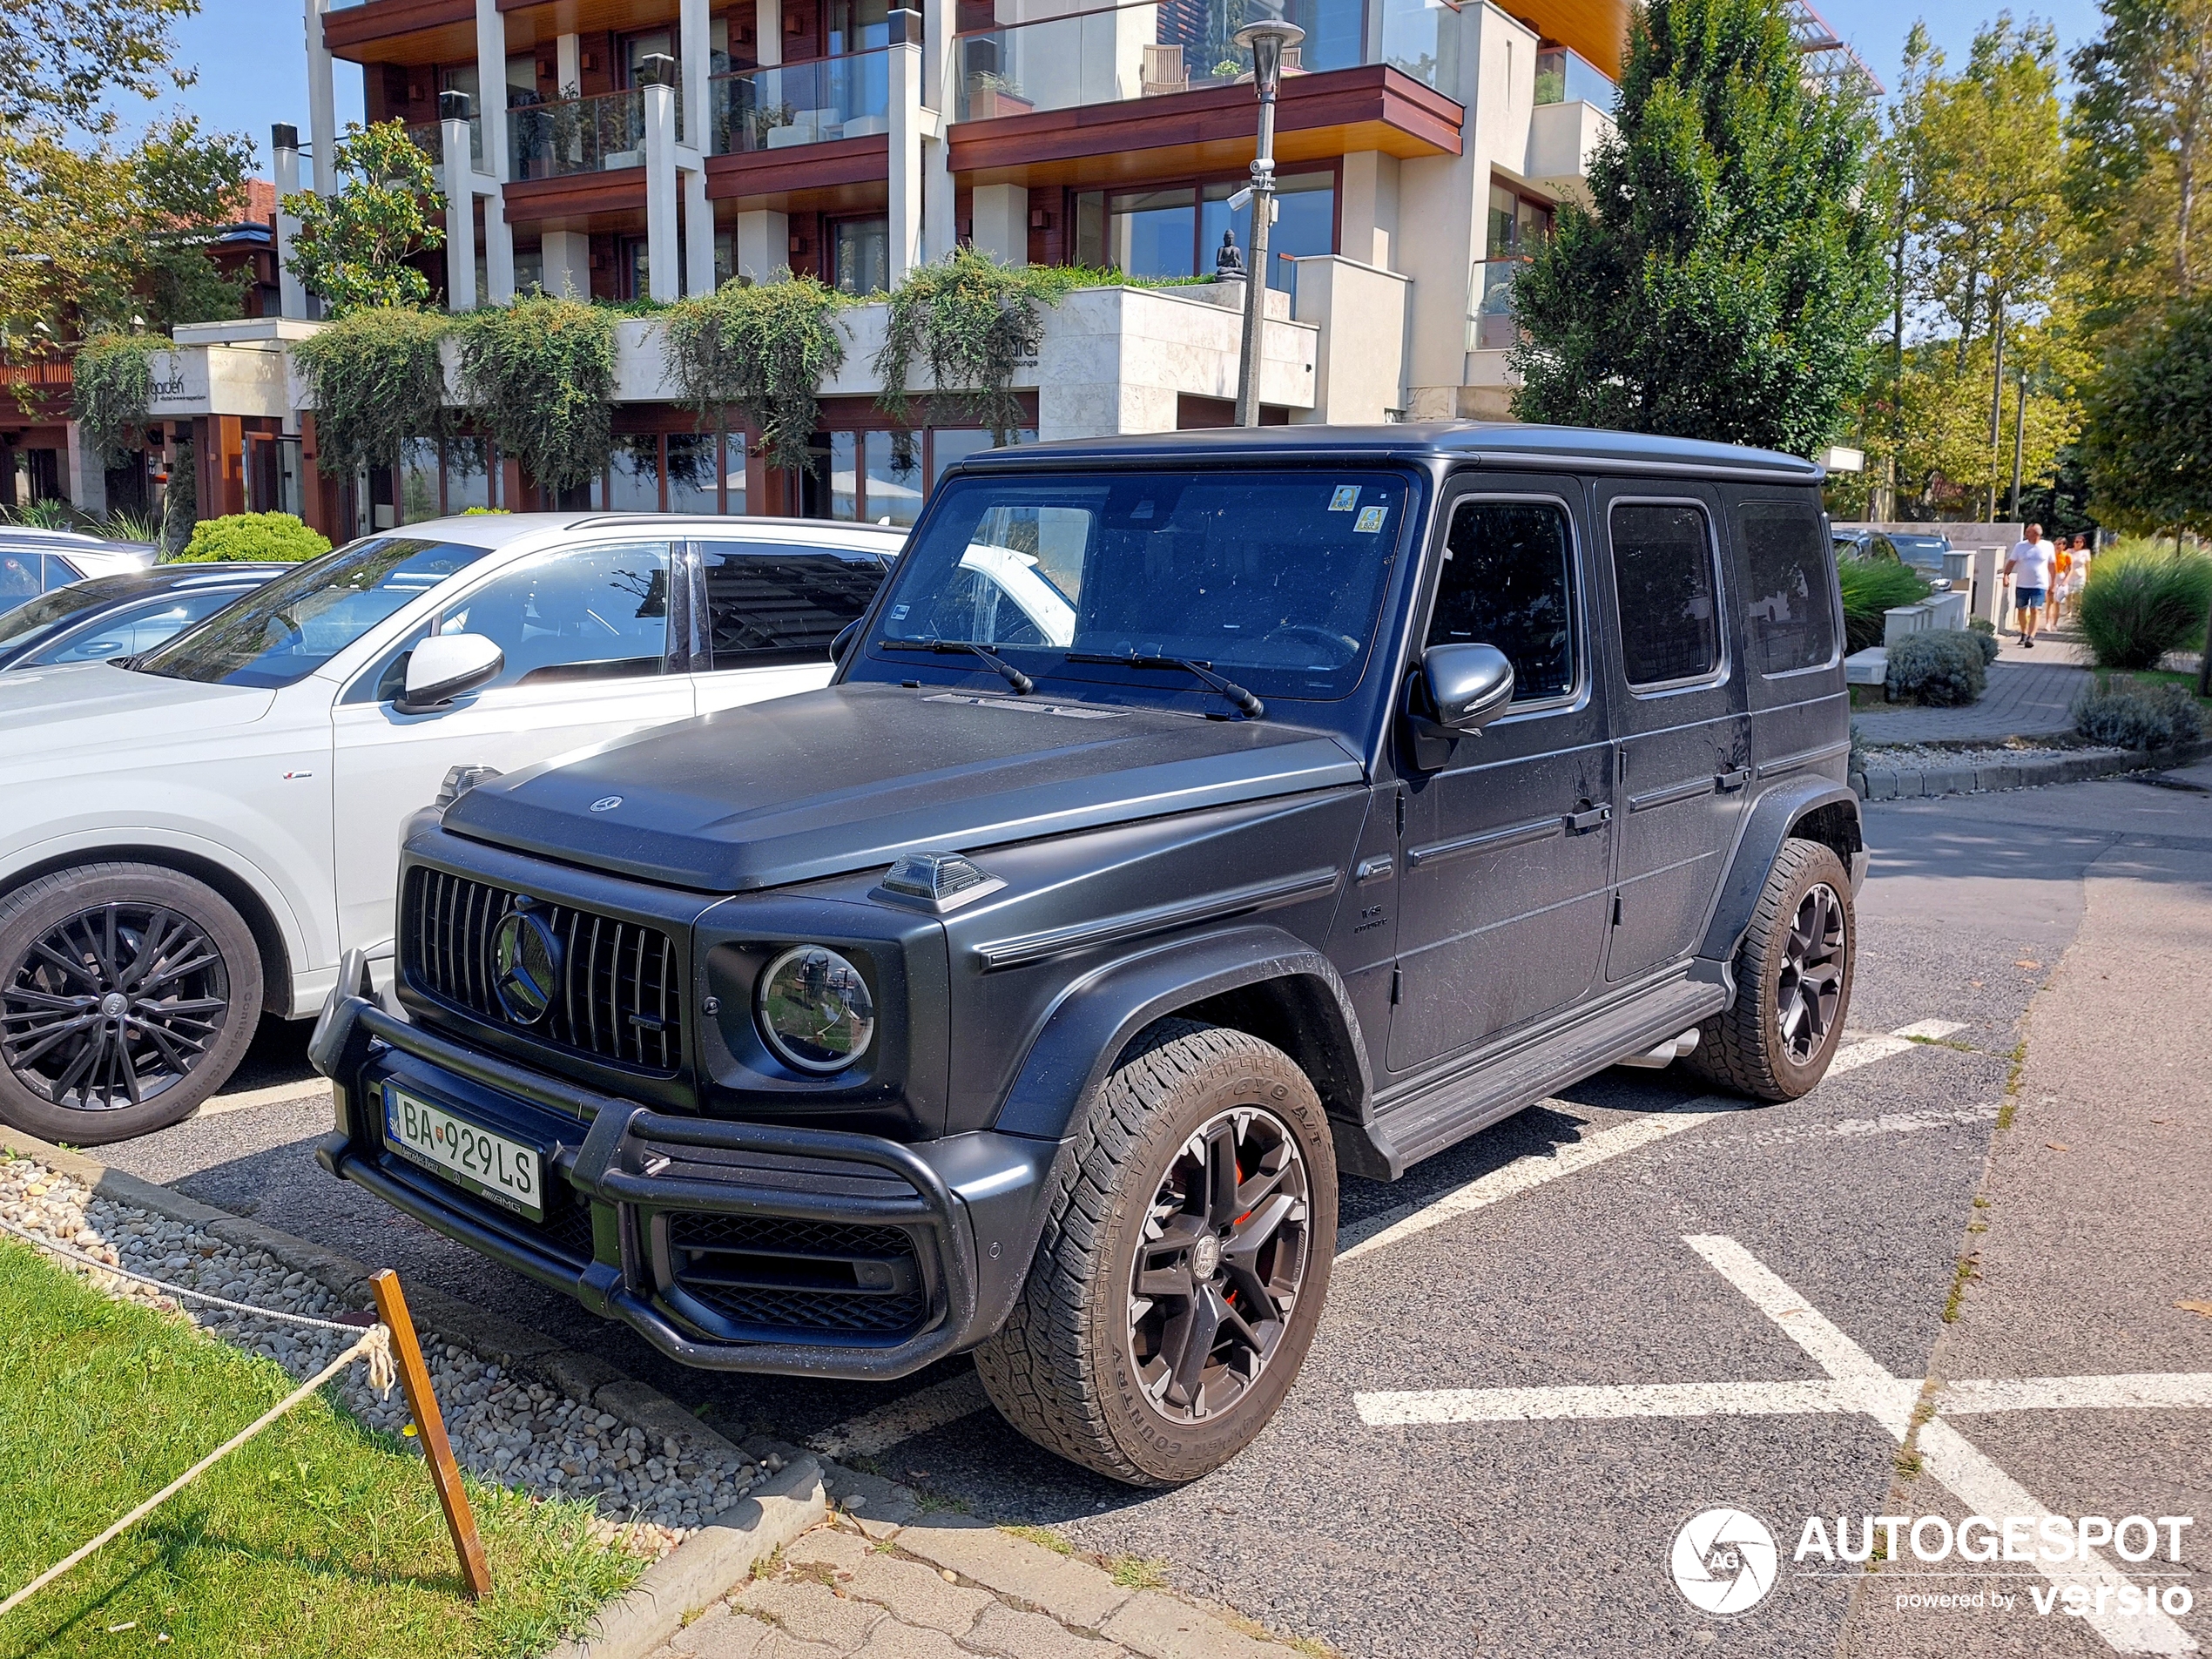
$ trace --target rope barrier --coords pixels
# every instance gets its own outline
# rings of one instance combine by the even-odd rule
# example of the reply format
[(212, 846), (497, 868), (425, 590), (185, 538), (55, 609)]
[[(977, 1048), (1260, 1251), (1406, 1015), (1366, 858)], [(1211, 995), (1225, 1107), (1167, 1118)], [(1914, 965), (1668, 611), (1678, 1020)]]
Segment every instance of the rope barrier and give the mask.
[(44, 1251), (99, 1271), (153, 1288), (166, 1294), (203, 1301), (253, 1317), (340, 1332), (357, 1339), (315, 1375), (224, 1444), (98, 1535), (0, 1602), (0, 1619), (117, 1537), (359, 1359), (367, 1361), (368, 1385), (387, 1397), (397, 1380), (389, 1327), (380, 1322), (366, 1327), (254, 1306), (165, 1282), (111, 1264), (0, 1217), (0, 1227)]

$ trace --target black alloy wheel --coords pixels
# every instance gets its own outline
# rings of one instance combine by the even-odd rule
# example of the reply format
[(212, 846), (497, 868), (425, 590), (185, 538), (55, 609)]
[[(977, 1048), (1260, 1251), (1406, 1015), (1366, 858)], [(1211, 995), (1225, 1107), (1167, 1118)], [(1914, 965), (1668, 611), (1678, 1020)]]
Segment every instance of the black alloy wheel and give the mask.
[(253, 934), (236, 908), (212, 887), (181, 872), (154, 865), (116, 862), (86, 864), (37, 878), (0, 897), (0, 1120), (43, 1138), (87, 1147), (126, 1139), (166, 1126), (188, 1115), (229, 1078), (255, 1032), (263, 999), (262, 963)]
[(1845, 925), (1843, 907), (1834, 889), (1824, 882), (1815, 882), (1803, 894), (1784, 943), (1776, 1008), (1777, 1034), (1784, 1051), (1794, 1062), (1804, 1065), (1824, 1045), (1839, 1012), (1844, 973)]
[(220, 952), (201, 926), (164, 905), (111, 902), (80, 911), (50, 927), (11, 965), (0, 997), (0, 1058), (18, 1082), (56, 1106), (91, 1112), (142, 1105), (184, 1082), (219, 1037), (230, 1014), (230, 981)]
[(1262, 1108), (1241, 1108), (1222, 1113), (1192, 1134), (1162, 1179), (1136, 1249), (1129, 1303), (1129, 1355), (1148, 1397), (1164, 1417), (1195, 1423), (1233, 1405), (1258, 1381), (1280, 1343), (1302, 1286), (1309, 1258), (1311, 1212), (1306, 1169), (1294, 1138), (1281, 1121)]

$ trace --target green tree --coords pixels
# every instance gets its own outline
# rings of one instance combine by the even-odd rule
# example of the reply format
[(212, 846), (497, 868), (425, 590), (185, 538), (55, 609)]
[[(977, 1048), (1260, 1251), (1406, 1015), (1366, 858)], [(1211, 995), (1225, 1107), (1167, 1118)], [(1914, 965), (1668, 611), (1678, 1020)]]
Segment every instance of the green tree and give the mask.
[(2134, 529), (2171, 531), (2178, 541), (2183, 530), (2212, 531), (2212, 292), (2171, 302), (2142, 325), (2128, 342), (2109, 352), (2087, 392), (2087, 421), (2080, 448), (2089, 475), (2094, 505), (2103, 521)]
[(344, 182), (329, 196), (304, 191), (284, 198), (281, 210), (300, 222), (293, 244), (293, 270), (306, 288), (321, 296), (334, 314), (363, 308), (427, 306), (433, 293), (427, 276), (407, 261), (415, 254), (443, 246), (443, 199), (428, 155), (408, 137), (405, 123), (395, 118), (367, 128), (351, 125), (336, 145), (335, 169)]
[(198, 0), (9, 0), (0, 10), (0, 125), (16, 129), (30, 124), (54, 124), (99, 132), (112, 131), (117, 118), (101, 105), (119, 91), (150, 99), (192, 83), (193, 72), (173, 64), (172, 24), (199, 11)]
[(1861, 200), (1873, 125), (1858, 98), (1809, 85), (1788, 24), (1775, 0), (1650, 0), (1632, 24), (1615, 135), (1602, 147), (1591, 167), (1592, 208), (1564, 207), (1554, 236), (1522, 270), (1514, 287), (1516, 313), (1527, 336), (1512, 360), (1525, 381), (1514, 405), (1521, 419), (1646, 430), (1761, 445), (1806, 455), (1836, 437), (1858, 404), (1871, 330), (1883, 301), (1882, 224)]
[(2202, 218), (2208, 170), (2212, 170), (2212, 0), (2103, 0), (2105, 30), (2072, 58), (2077, 92), (2069, 111), (2066, 197), (2077, 234), (2075, 253), (2090, 276), (2097, 300), (2090, 320), (2107, 325), (2123, 320), (2142, 305), (2168, 293), (2192, 294), (2209, 267)]

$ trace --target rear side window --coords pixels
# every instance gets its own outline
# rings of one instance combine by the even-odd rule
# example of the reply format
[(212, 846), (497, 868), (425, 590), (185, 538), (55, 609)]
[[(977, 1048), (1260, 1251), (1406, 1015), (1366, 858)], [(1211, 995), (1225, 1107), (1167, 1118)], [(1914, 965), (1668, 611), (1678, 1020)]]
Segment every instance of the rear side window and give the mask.
[(1720, 646), (1714, 547), (1705, 512), (1690, 502), (1625, 502), (1614, 505), (1609, 523), (1626, 681), (1632, 688), (1645, 689), (1708, 678), (1720, 667)]
[(1514, 664), (1515, 704), (1566, 696), (1575, 684), (1577, 669), (1571, 574), (1571, 542), (1566, 513), (1555, 502), (1463, 500), (1454, 509), (1445, 543), (1445, 557), (1426, 644), (1487, 644), (1502, 652)]
[(1818, 513), (1805, 502), (1752, 501), (1742, 505), (1741, 520), (1749, 588), (1745, 601), (1751, 662), (1758, 672), (1770, 676), (1824, 665), (1832, 661), (1835, 651), (1835, 583), (1830, 552)]
[(700, 545), (706, 583), (712, 668), (721, 670), (793, 661), (827, 660), (832, 641), (865, 611), (883, 577), (882, 564), (868, 552), (761, 543), (709, 542)]

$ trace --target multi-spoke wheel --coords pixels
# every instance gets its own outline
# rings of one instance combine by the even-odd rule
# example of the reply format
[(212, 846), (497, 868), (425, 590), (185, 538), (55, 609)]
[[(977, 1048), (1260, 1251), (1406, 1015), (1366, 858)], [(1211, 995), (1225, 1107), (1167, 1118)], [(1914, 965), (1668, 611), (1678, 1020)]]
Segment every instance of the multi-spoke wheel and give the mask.
[(1062, 1175), (1026, 1284), (1005, 1325), (976, 1351), (977, 1369), (995, 1406), (1019, 1431), (1059, 1454), (1130, 1484), (1160, 1486), (1190, 1480), (1224, 1463), (1257, 1434), (1281, 1403), (1311, 1344), (1326, 1289), (1335, 1237), (1336, 1167), (1325, 1115), (1311, 1082), (1280, 1049), (1241, 1032), (1175, 1020), (1157, 1026), (1124, 1056), (1078, 1127), (1075, 1157)]
[(38, 1136), (93, 1145), (142, 1134), (185, 1116), (229, 1076), (251, 1035), (260, 1001), (260, 968), (249, 931), (229, 903), (199, 881), (157, 867), (98, 864), (27, 883), (0, 903), (0, 1116)]
[(1778, 1101), (1798, 1097), (1821, 1080), (1839, 1038), (1850, 1000), (1856, 941), (1849, 878), (1838, 854), (1824, 845), (1793, 838), (1778, 854), (1735, 962), (1736, 1002), (1702, 1027), (1700, 1044), (1687, 1059), (1688, 1068), (1722, 1085), (1762, 1100)]

